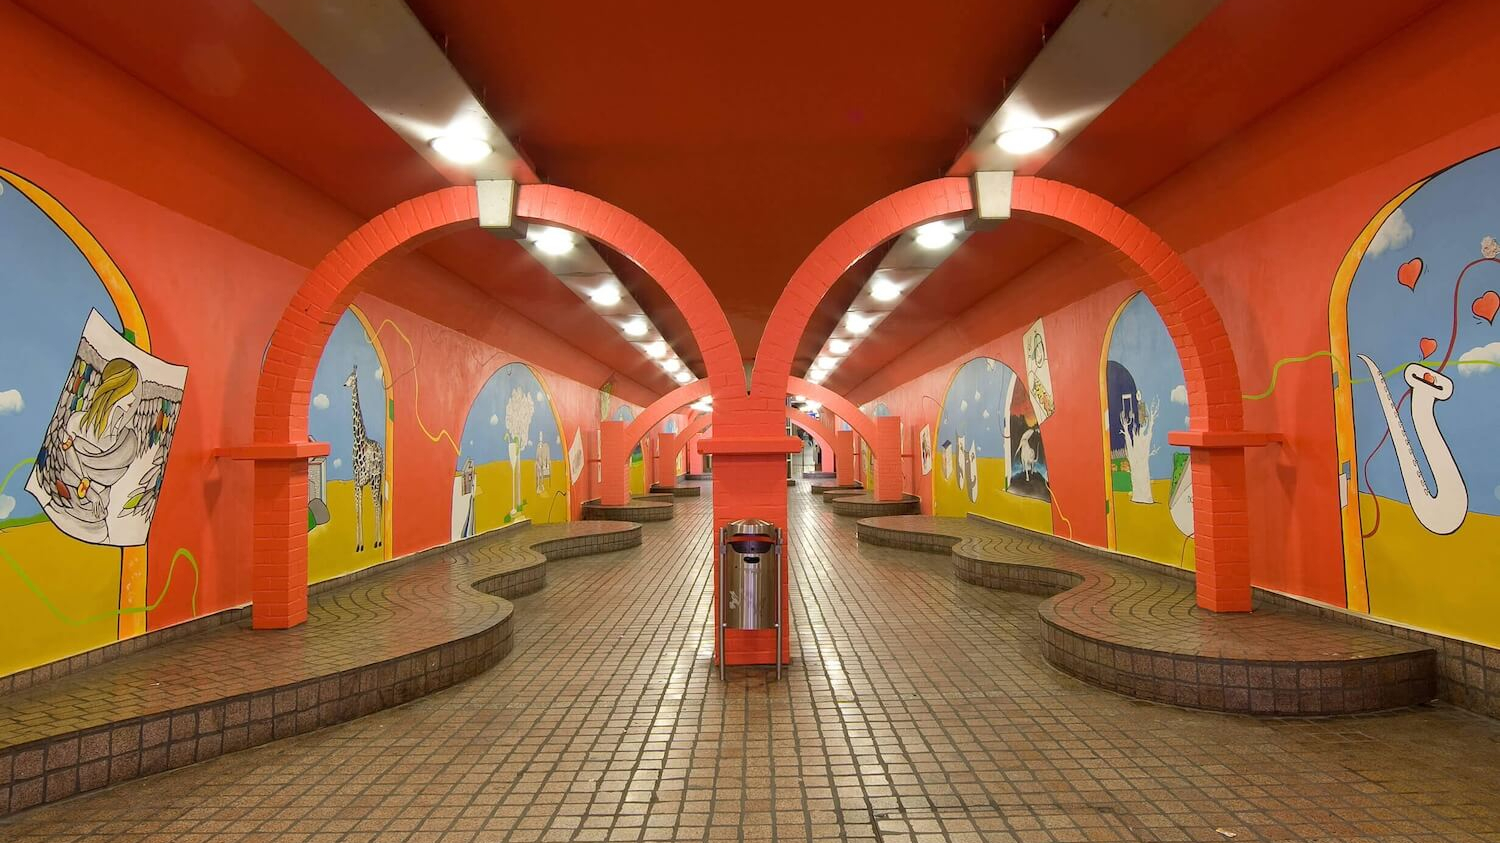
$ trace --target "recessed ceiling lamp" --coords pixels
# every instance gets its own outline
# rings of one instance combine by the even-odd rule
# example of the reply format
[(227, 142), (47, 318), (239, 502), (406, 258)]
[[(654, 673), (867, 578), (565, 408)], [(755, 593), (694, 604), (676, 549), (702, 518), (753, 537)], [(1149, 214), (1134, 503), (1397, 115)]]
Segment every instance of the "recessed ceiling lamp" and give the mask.
[(878, 301), (886, 302), (893, 301), (900, 296), (902, 289), (899, 285), (885, 278), (880, 278), (871, 286), (871, 296)]
[(575, 247), (574, 235), (563, 229), (538, 226), (532, 228), (527, 237), (535, 245), (537, 249), (545, 254), (553, 256), (560, 256), (571, 252)]
[(822, 383), (827, 377), (828, 373), (821, 370), (814, 370), (808, 374), (808, 380), (814, 383)]
[(849, 313), (845, 319), (846, 326), (850, 332), (856, 335), (862, 335), (867, 332), (873, 323), (873, 319), (868, 318), (855, 313)]
[(645, 336), (648, 331), (648, 324), (644, 318), (637, 317), (626, 322), (623, 326), (624, 333), (632, 337), (640, 337)]
[(682, 371), (677, 373), (673, 376), (674, 380), (680, 384), (685, 384), (695, 379), (694, 377), (689, 371)]
[(433, 150), (446, 159), (457, 164), (473, 164), (489, 156), (493, 151), (492, 146), (483, 139), (461, 135), (442, 135), (432, 139), (429, 144)]
[(832, 353), (839, 354), (845, 354), (850, 350), (851, 345), (847, 340), (839, 339), (832, 339), (829, 344), (829, 349)]
[(836, 367), (838, 362), (836, 359), (827, 357), (818, 357), (814, 364), (815, 367), (827, 370), (831, 370)]
[(597, 305), (607, 307), (617, 305), (621, 300), (621, 294), (618, 288), (612, 284), (607, 284), (589, 293), (590, 300)]
[(661, 365), (664, 370), (669, 373), (676, 373), (682, 366), (681, 361), (675, 358), (671, 358), (664, 361)]
[(1038, 151), (1052, 143), (1058, 135), (1057, 131), (1049, 127), (1041, 126), (1029, 126), (1010, 129), (1000, 133), (994, 143), (1005, 152), (1017, 155), (1023, 155)]
[(808, 412), (816, 412), (821, 409), (822, 406), (820, 402), (816, 401), (808, 401), (804, 403), (804, 409)]
[(917, 245), (925, 249), (933, 250), (943, 248), (951, 244), (956, 237), (946, 221), (935, 221), (919, 226), (916, 230), (915, 241)]
[(703, 413), (711, 412), (711, 405), (700, 399), (700, 400), (690, 405), (690, 408), (698, 412)]
[(667, 346), (664, 341), (658, 340), (645, 345), (645, 350), (648, 355), (655, 359), (661, 358), (666, 354)]

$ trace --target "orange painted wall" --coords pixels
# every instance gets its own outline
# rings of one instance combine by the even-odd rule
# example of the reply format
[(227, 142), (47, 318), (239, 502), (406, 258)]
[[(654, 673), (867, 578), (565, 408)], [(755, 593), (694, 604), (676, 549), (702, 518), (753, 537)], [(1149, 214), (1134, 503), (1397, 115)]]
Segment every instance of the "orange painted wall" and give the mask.
[[(1228, 327), (1246, 394), (1262, 393), (1278, 360), (1329, 348), (1328, 297), (1336, 270), (1353, 240), (1382, 206), (1414, 181), (1500, 143), (1500, 105), (1479, 94), (1500, 77), (1500, 36), (1478, 25), (1493, 11), (1483, 2), (1453, 2), (1437, 8), (1373, 51), (1290, 100), (1127, 206), (1178, 250), (1211, 294)], [(1004, 285), (850, 393), (857, 403), (884, 401), (911, 426), (934, 422), (950, 375), (968, 358), (994, 356), (1021, 372), (1020, 335), (1033, 320), (1044, 317), (1059, 410), (1043, 427), (1056, 501), (1053, 518), (1057, 533), (1099, 546), (1105, 544), (1104, 459), (1100, 442), (1099, 368), (1109, 316), (1134, 291), (1121, 272), (1086, 244), (1068, 246)], [(1321, 359), (1284, 367), (1271, 398), (1245, 403), (1248, 428), (1281, 432), (1287, 442), (1250, 453), (1248, 468), (1252, 499), (1254, 584), (1344, 605), (1345, 599), (1330, 364)], [(1003, 237), (1000, 233), (975, 237), (964, 248), (983, 251), (987, 237)], [(930, 512), (931, 478), (917, 485)]]
[[(190, 368), (184, 405), (150, 542), (149, 595), (158, 594), (174, 549), (190, 548), (203, 568), (196, 609), (200, 615), (247, 602), (249, 593), (250, 477), (249, 465), (215, 459), (213, 449), (249, 442), (256, 370), (273, 324), (309, 268), (362, 220), (14, 6), (0, 3), (0, 73), (8, 93), (0, 99), (0, 165), (30, 179), (63, 203), (106, 248), (136, 291), (151, 330), (154, 355)], [(375, 322), (394, 319), (412, 340), (416, 355), (394, 336), (381, 336), (397, 373), (415, 366), (421, 383), (420, 409), (424, 423), (461, 432), (469, 404), (489, 374), (524, 351), (553, 396), (561, 416), (565, 448), (580, 427), (586, 440), (599, 422), (599, 385), (613, 379), (615, 400), (640, 406), (658, 397), (530, 321), (517, 316), (417, 253), (384, 264), (356, 302)], [(453, 462), (451, 447), (428, 441), (412, 415), (416, 377), (396, 381), (397, 413), (393, 552), (398, 556), (447, 541)], [(176, 586), (147, 621), (153, 630), (189, 617), (189, 597)], [(593, 471), (585, 470), (572, 496), (573, 509), (592, 492)]]

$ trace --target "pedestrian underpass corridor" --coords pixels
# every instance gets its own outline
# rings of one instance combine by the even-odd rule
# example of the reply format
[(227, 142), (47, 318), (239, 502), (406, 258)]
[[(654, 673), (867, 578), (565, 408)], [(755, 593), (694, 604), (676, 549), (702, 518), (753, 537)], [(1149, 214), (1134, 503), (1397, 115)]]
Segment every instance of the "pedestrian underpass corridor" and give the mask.
[(1088, 685), (1054, 670), (1041, 656), (1036, 597), (960, 583), (947, 556), (856, 544), (853, 520), (835, 515), (803, 486), (792, 491), (794, 661), (778, 684), (767, 667), (732, 668), (725, 684), (711, 665), (709, 497), (678, 499), (672, 521), (647, 524), (639, 548), (549, 563), (545, 589), (515, 601), (515, 650), (496, 667), (445, 691), (364, 718), (39, 808), (0, 823), (0, 838), (9, 841), (467, 841), (762, 840), (999, 841), (1500, 841), (1500, 723), (1442, 703), (1377, 715), (1315, 719), (1257, 719), (1138, 702)]

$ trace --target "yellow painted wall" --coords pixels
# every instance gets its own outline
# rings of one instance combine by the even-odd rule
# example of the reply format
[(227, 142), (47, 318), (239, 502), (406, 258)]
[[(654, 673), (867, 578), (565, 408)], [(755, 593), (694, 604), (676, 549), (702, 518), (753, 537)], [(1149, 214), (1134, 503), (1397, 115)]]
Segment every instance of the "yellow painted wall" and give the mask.
[(1128, 555), (1189, 570), (1195, 570), (1194, 543), (1191, 537), (1185, 537), (1173, 521), (1168, 503), (1171, 484), (1171, 479), (1158, 479), (1151, 483), (1156, 504), (1144, 504), (1132, 502), (1129, 492), (1112, 492), (1111, 509), (1115, 526), (1115, 550)]
[(937, 516), (964, 517), (971, 513), (1047, 534), (1053, 533), (1052, 507), (1049, 502), (1005, 492), (1004, 460), (1000, 458), (982, 458), (978, 460), (980, 481), (978, 500), (971, 502), (966, 490), (958, 489), (956, 471), (951, 479), (944, 479), (939, 457), (932, 473), (934, 488), (934, 511)]
[[(87, 544), (69, 538), (48, 521), (0, 529), (0, 550), (6, 557), (0, 565), (0, 676), (113, 643), (118, 639), (121, 563), (121, 549)], [(41, 597), (31, 587), (41, 590)]]

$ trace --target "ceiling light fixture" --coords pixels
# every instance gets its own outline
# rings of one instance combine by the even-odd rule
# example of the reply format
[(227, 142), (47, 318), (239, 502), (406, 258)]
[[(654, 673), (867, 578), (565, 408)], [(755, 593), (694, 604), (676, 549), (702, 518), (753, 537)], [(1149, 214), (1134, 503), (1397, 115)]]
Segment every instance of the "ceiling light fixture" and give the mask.
[(676, 373), (682, 366), (681, 361), (675, 358), (671, 358), (664, 361), (661, 365), (664, 370), (669, 373)]
[(680, 384), (685, 384), (695, 379), (694, 377), (689, 371), (682, 371), (677, 373), (673, 376), (674, 380)]
[(827, 373), (820, 370), (814, 370), (808, 374), (808, 380), (814, 383), (821, 383), (827, 378)]
[(916, 244), (925, 249), (933, 250), (943, 248), (951, 244), (955, 238), (954, 233), (945, 221), (935, 221), (920, 226), (916, 229), (915, 240)]
[(871, 287), (870, 295), (878, 301), (886, 302), (893, 301), (901, 295), (902, 289), (898, 284), (887, 279), (883, 278), (876, 281)]
[(618, 288), (612, 284), (608, 284), (591, 292), (589, 296), (591, 301), (597, 305), (605, 307), (609, 307), (618, 304), (621, 300), (621, 294)]
[(832, 339), (829, 344), (829, 350), (835, 354), (845, 354), (850, 350), (851, 345), (847, 340), (839, 339)]
[(806, 401), (804, 404), (804, 410), (808, 412), (816, 412), (821, 409), (822, 406), (820, 402), (816, 401)]
[(432, 149), (444, 158), (454, 163), (466, 165), (476, 163), (491, 155), (494, 148), (483, 139), (461, 135), (441, 135), (430, 140), (429, 144)]
[(819, 368), (832, 371), (831, 370), (836, 367), (838, 362), (836, 359), (825, 357), (820, 357), (815, 361), (814, 365)]
[(626, 322), (623, 326), (623, 332), (629, 336), (638, 338), (646, 335), (648, 331), (648, 324), (644, 318), (636, 317)]
[(655, 359), (659, 359), (665, 356), (668, 347), (664, 341), (658, 340), (649, 343), (645, 345), (645, 350), (648, 355)]
[(1005, 152), (1017, 155), (1023, 155), (1038, 151), (1052, 143), (1058, 136), (1057, 130), (1044, 126), (1025, 126), (1002, 131), (995, 140), (996, 145)]
[(862, 335), (867, 332), (873, 323), (873, 320), (855, 313), (849, 313), (846, 318), (846, 326), (850, 332), (856, 335)]
[(539, 251), (552, 256), (560, 256), (571, 252), (575, 247), (575, 239), (571, 233), (563, 229), (539, 226), (532, 228), (527, 237), (536, 247)]

